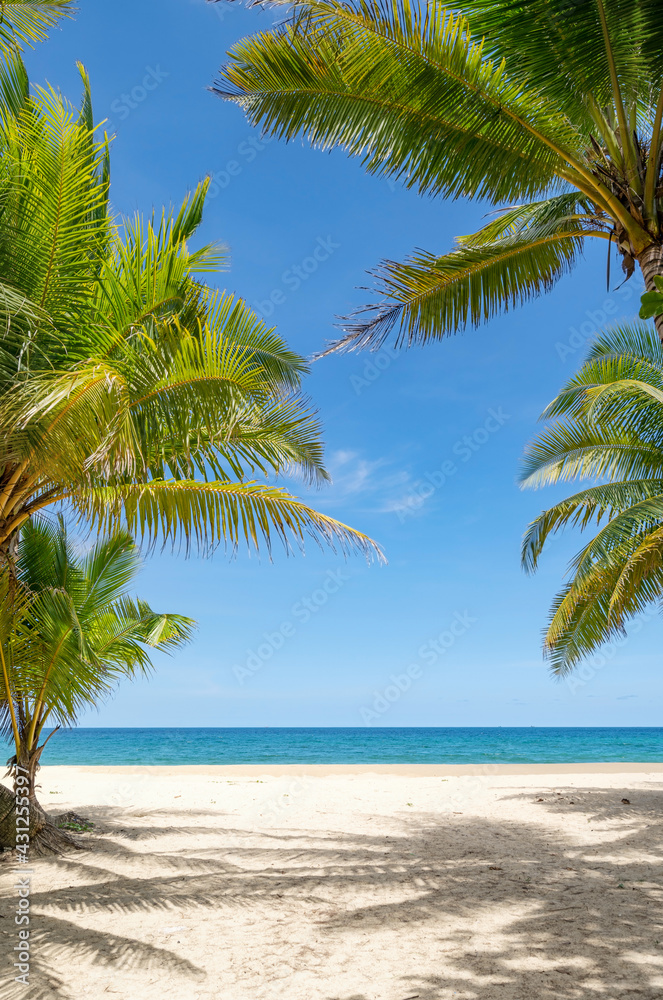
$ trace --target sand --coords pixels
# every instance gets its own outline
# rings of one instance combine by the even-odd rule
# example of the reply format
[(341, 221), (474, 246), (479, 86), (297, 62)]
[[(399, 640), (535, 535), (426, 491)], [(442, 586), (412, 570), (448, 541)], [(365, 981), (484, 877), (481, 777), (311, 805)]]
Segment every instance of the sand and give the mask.
[(42, 803), (53, 811), (76, 810), (96, 822), (80, 852), (32, 863), (33, 956), (29, 989), (11, 982), (14, 893), (11, 856), (0, 855), (4, 919), (0, 920), (5, 982), (0, 997), (138, 1000), (348, 1000), (559, 1000), (568, 998), (660, 1000), (663, 995), (662, 857), (663, 764), (460, 767), (423, 766), (341, 767), (159, 767), (140, 768), (44, 767), (40, 773)]

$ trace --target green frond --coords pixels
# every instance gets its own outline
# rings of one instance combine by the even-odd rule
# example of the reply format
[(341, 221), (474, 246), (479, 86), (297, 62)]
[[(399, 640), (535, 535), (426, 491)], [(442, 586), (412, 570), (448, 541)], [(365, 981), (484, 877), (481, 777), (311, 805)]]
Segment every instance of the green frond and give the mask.
[(585, 658), (595, 652), (605, 643), (615, 636), (624, 636), (624, 628), (611, 625), (609, 613), (609, 598), (611, 579), (598, 581), (595, 592), (576, 594), (570, 584), (558, 595), (554, 603), (544, 646), (544, 651), (554, 674), (559, 677), (566, 676)]
[[(569, 4), (568, 0), (529, 0), (515, 4), (509, 0), (463, 0), (461, 7), (476, 34), (484, 37), (487, 54), (506, 60), (510, 75), (526, 82), (588, 131), (594, 131), (595, 121), (591, 114), (590, 96), (598, 109), (610, 106), (613, 101), (613, 90), (597, 2)], [(622, 93), (627, 104), (631, 104), (652, 87), (660, 87), (663, 80), (663, 21), (659, 4), (654, 0), (635, 4), (620, 0), (602, 0)]]
[[(614, 411), (614, 394), (611, 388), (616, 385), (629, 385), (633, 388), (645, 381), (656, 394), (663, 386), (662, 371), (645, 360), (622, 355), (618, 357), (599, 358), (595, 361), (588, 361), (574, 379), (570, 380), (560, 394), (551, 402), (542, 415), (543, 420), (567, 417), (572, 420), (596, 422), (597, 406), (607, 415), (611, 406)], [(629, 392), (631, 403), (635, 402), (635, 408), (647, 407), (652, 411), (653, 400), (649, 393)], [(625, 429), (629, 426), (627, 407), (620, 411), (619, 426)], [(634, 430), (641, 435), (646, 434), (647, 425), (641, 421)], [(635, 409), (631, 404), (628, 409)]]
[(0, 61), (0, 120), (3, 126), (22, 112), (29, 98), (29, 81), (27, 73), (19, 52), (15, 50), (9, 50)]
[(37, 89), (35, 98), (28, 100), (18, 114), (5, 119), (0, 138), (2, 169), (0, 173), (0, 198), (3, 204), (3, 224), (0, 236), (0, 270), (4, 281), (47, 312), (52, 322), (70, 323), (74, 314), (88, 303), (90, 285), (97, 277), (93, 252), (103, 246), (108, 229), (105, 217), (99, 222), (99, 210), (106, 202), (107, 190), (99, 176), (106, 145), (92, 140), (88, 131), (80, 126), (77, 113), (54, 92)]
[(172, 652), (193, 640), (197, 625), (194, 620), (183, 615), (157, 613), (143, 600), (121, 595), (94, 620), (95, 640), (100, 654), (110, 662), (122, 668), (128, 663), (135, 665), (143, 672), (150, 669), (149, 658), (142, 647), (146, 645), (162, 652)]
[(548, 190), (566, 164), (565, 150), (575, 150), (578, 138), (574, 130), (548, 103), (509, 80), (502, 63), (485, 58), (480, 34), (472, 38), (467, 21), (436, 1), (420, 7), (405, 2), (363, 3), (316, 0), (296, 4), (294, 18), (271, 33), (263, 33), (234, 45), (214, 92), (241, 105), (251, 123), (272, 136), (289, 139), (304, 134), (319, 149), (339, 146), (360, 158), (369, 172), (402, 179), (406, 185), (431, 194), (489, 197), (498, 200), (528, 197)]
[(80, 600), (80, 615), (85, 616), (95, 614), (123, 596), (137, 575), (141, 563), (139, 551), (132, 538), (128, 533), (116, 530), (112, 535), (99, 539), (80, 561), (81, 569), (85, 582), (85, 591)]
[(458, 246), (477, 246), (490, 245), (503, 238), (523, 237), (529, 235), (537, 237), (549, 236), (565, 232), (607, 237), (613, 223), (602, 213), (598, 213), (588, 198), (579, 196), (577, 190), (541, 200), (510, 207), (504, 207), (492, 213), (493, 219), (478, 232), (457, 238)]
[(626, 615), (635, 613), (633, 606), (637, 601), (636, 611), (642, 610), (643, 605), (653, 600), (658, 600), (660, 596), (659, 586), (663, 580), (663, 528), (658, 528), (645, 536), (624, 561), (621, 571), (613, 589), (610, 601), (610, 614), (612, 619), (623, 620)]
[(609, 477), (613, 479), (653, 477), (663, 477), (663, 449), (658, 441), (643, 439), (633, 431), (617, 427), (613, 428), (579, 419), (574, 421), (554, 423), (527, 447), (522, 465), (521, 482), (524, 488), (538, 488), (564, 481)]
[(211, 180), (207, 178), (198, 184), (192, 193), (187, 194), (177, 215), (172, 222), (172, 240), (176, 243), (180, 243), (192, 237), (202, 221), (205, 200)]
[[(613, 401), (620, 414), (619, 422), (622, 427), (628, 426), (627, 407), (621, 404), (630, 399), (631, 409), (641, 409), (643, 404), (651, 409), (651, 404), (658, 394), (663, 393), (663, 346), (653, 326), (645, 323), (620, 325), (601, 331), (591, 344), (585, 360), (578, 372), (571, 377), (557, 397), (547, 406), (542, 416), (544, 420), (562, 417), (596, 419), (600, 408), (602, 415), (601, 422), (606, 423)], [(639, 431), (650, 422), (639, 420)]]
[(580, 585), (593, 574), (597, 565), (610, 566), (621, 564), (645, 535), (654, 532), (663, 519), (663, 493), (659, 492), (645, 497), (624, 510), (616, 512), (610, 519), (573, 559), (572, 566), (576, 583)]
[(657, 369), (659, 377), (663, 380), (663, 346), (653, 324), (643, 322), (616, 325), (600, 331), (596, 338), (589, 345), (586, 364), (601, 360), (609, 360), (620, 361), (624, 364), (647, 364), (648, 378), (655, 378)]
[(71, 726), (83, 711), (108, 696), (121, 678), (131, 678), (151, 671), (150, 649), (171, 652), (190, 640), (197, 624), (186, 616), (154, 612), (146, 602), (131, 596), (128, 591), (134, 581), (140, 562), (135, 542), (123, 531), (98, 539), (90, 550), (82, 554), (71, 541), (62, 517), (53, 524), (35, 520), (24, 527), (19, 540), (20, 557), (18, 579), (11, 586), (8, 571), (0, 574), (0, 658), (4, 664), (0, 695), (0, 727), (6, 736), (13, 730), (10, 720), (12, 706), (20, 727), (19, 740), (35, 749), (45, 722)]
[(582, 249), (585, 233), (575, 224), (568, 231), (517, 234), (489, 243), (466, 241), (457, 249), (441, 257), (421, 251), (403, 263), (384, 261), (376, 275), (378, 282), (377, 292), (384, 302), (362, 308), (354, 322), (345, 323), (346, 335), (327, 349), (325, 353), (366, 348), (378, 350), (394, 329), (396, 346), (419, 344), (454, 333), (467, 324), (477, 325), (548, 290), (573, 267)]
[(545, 510), (529, 527), (523, 542), (522, 562), (527, 571), (535, 570), (548, 537), (569, 526), (585, 531), (595, 524), (598, 529), (571, 562), (568, 582), (554, 603), (544, 645), (554, 672), (562, 677), (605, 642), (624, 633), (629, 620), (663, 599), (663, 350), (656, 334), (642, 323), (601, 332), (585, 362), (543, 414), (554, 422), (527, 448), (523, 473), (523, 485), (537, 487), (566, 480), (605, 479)]
[(384, 559), (379, 546), (365, 535), (309, 507), (283, 489), (251, 482), (238, 483), (172, 480), (123, 485), (82, 488), (69, 498), (71, 504), (92, 526), (102, 531), (121, 520), (131, 533), (143, 538), (148, 543), (195, 545), (202, 551), (210, 551), (222, 543), (234, 550), (242, 542), (249, 548), (271, 550), (273, 537), (277, 537), (288, 551), (295, 545), (301, 548), (307, 537), (344, 553), (359, 552), (369, 558)]
[(603, 484), (583, 490), (546, 510), (528, 526), (522, 545), (522, 564), (527, 572), (534, 572), (538, 566), (539, 558), (548, 539), (557, 532), (569, 526), (578, 527), (584, 531), (593, 523), (600, 525), (601, 521), (629, 509), (643, 500), (663, 496), (663, 470), (660, 478)]
[[(224, 542), (232, 551), (243, 541), (266, 548), (276, 536), (289, 547), (311, 537), (346, 551), (379, 552), (371, 541), (269, 484), (272, 477), (289, 475), (317, 484), (327, 481), (319, 421), (299, 389), (309, 366), (241, 300), (203, 285), (199, 273), (218, 268), (223, 259), (215, 246), (190, 247), (202, 218), (208, 181), (202, 182), (174, 209), (117, 224), (108, 216), (108, 142), (96, 140), (88, 76), (81, 67), (85, 94), (79, 111), (52, 90), (37, 91), (24, 102), (7, 100), (5, 119), (0, 115), (0, 201), (5, 225), (0, 228), (0, 322), (6, 327), (0, 339), (0, 545), (6, 549), (26, 522), (58, 503), (68, 503), (84, 521), (116, 530), (116, 517), (148, 540), (213, 548)], [(128, 570), (135, 555), (125, 538)]]
[(94, 120), (92, 104), (92, 99), (89, 75), (83, 64), (78, 61), (77, 66), (83, 85), (83, 93), (79, 115), (79, 121), (84, 129), (91, 135), (94, 129)]
[(560, 676), (566, 675), (586, 657), (598, 651), (603, 644), (617, 637), (622, 638), (626, 635), (629, 621), (647, 611), (653, 603), (659, 603), (663, 587), (663, 574), (659, 558), (649, 560), (649, 572), (645, 573), (637, 585), (624, 585), (624, 573), (619, 563), (609, 566), (597, 565), (581, 585), (575, 580), (571, 581), (553, 603), (544, 649), (554, 673)]
[(308, 410), (304, 399), (296, 396), (271, 403), (253, 412), (248, 408), (236, 412), (231, 434), (217, 446), (217, 453), (209, 464), (221, 470), (223, 461), (239, 476), (243, 469), (258, 471), (266, 476), (273, 474), (300, 477), (306, 482), (319, 485), (330, 481), (330, 477), (324, 466), (323, 451), (320, 441), (320, 424), (315, 413)]
[(64, 522), (60, 514), (53, 523), (42, 518), (35, 518), (27, 522), (21, 532), (20, 541), (20, 560), (17, 576), (19, 581), (29, 592), (37, 593), (46, 589), (65, 590), (80, 593), (82, 578)]
[(380, 300), (349, 319), (346, 335), (329, 349), (377, 348), (395, 327), (397, 343), (407, 346), (442, 337), (463, 325), (478, 323), (548, 290), (574, 263), (585, 237), (615, 238), (627, 270), (644, 251), (659, 242), (663, 221), (660, 175), (663, 132), (663, 22), (657, 1), (593, 0), (572, 3), (568, 0), (467, 0), (453, 9), (438, 0), (421, 5), (399, 0), (296, 0), (285, 23), (235, 44), (213, 90), (242, 107), (250, 124), (287, 141), (304, 136), (318, 149), (340, 148), (359, 158), (369, 173), (394, 178), (422, 194), (489, 199), (495, 206), (510, 205), (478, 233), (460, 240), (458, 249), (446, 256), (420, 251), (401, 264), (386, 260), (377, 272)]
[(301, 357), (289, 349), (281, 337), (251, 310), (244, 301), (228, 293), (212, 293), (205, 302), (207, 324), (211, 330), (217, 331), (219, 338), (245, 348), (251, 355), (253, 363), (263, 372), (277, 391), (299, 391), (303, 376), (309, 373), (310, 367)]
[(49, 28), (55, 26), (61, 17), (71, 14), (74, 8), (70, 0), (2, 0), (2, 17), (0, 23), (0, 52), (3, 58), (15, 50), (16, 46), (30, 46), (45, 39)]

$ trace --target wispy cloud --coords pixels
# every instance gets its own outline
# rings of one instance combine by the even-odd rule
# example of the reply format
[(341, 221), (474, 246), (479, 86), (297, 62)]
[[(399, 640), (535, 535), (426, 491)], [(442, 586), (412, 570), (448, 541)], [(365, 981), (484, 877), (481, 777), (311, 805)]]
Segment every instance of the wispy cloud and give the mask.
[(337, 495), (348, 497), (367, 492), (373, 491), (377, 486), (376, 473), (387, 464), (387, 459), (368, 460), (356, 452), (348, 450), (339, 450), (331, 456), (330, 464), (333, 486)]
[(344, 502), (361, 501), (363, 509), (369, 509), (375, 512), (386, 512), (385, 502), (382, 498), (396, 490), (401, 494), (409, 479), (409, 473), (393, 469), (394, 459), (383, 457), (371, 459), (354, 450), (338, 450), (331, 454), (328, 465), (332, 478), (331, 486), (320, 499), (327, 505), (337, 505)]
[(422, 477), (413, 474), (411, 470), (412, 454), (408, 455), (406, 460), (397, 455), (375, 458), (367, 457), (358, 451), (350, 449), (338, 449), (329, 456), (328, 467), (333, 483), (316, 502), (328, 506), (336, 506), (341, 503), (360, 504), (361, 510), (377, 514), (397, 515), (402, 519), (407, 516), (423, 516), (429, 512), (430, 507), (424, 502), (439, 490), (448, 476), (455, 473), (455, 468), (450, 470), (449, 463), (443, 463), (444, 471), (436, 469)]

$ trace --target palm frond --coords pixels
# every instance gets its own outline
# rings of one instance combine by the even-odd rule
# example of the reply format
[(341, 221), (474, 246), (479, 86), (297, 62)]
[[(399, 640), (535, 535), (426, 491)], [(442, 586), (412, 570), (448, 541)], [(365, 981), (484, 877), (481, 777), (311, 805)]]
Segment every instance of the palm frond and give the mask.
[(659, 498), (663, 493), (663, 473), (659, 479), (648, 479), (602, 484), (581, 491), (546, 510), (528, 526), (522, 545), (522, 564), (527, 572), (534, 572), (538, 566), (539, 558), (548, 539), (557, 532), (569, 526), (573, 526), (585, 530), (593, 523), (599, 526), (604, 519), (610, 519), (645, 500)]
[[(613, 86), (598, 2), (569, 4), (568, 0), (535, 0), (515, 4), (506, 0), (463, 0), (461, 6), (476, 33), (485, 38), (487, 54), (506, 59), (510, 74), (535, 88), (558, 108), (563, 109), (570, 119), (581, 122), (592, 132), (596, 124), (589, 99), (598, 108), (605, 108), (613, 102)], [(621, 0), (601, 0), (623, 100), (629, 105), (651, 87), (659, 88), (663, 82), (663, 18), (655, 0), (634, 4)]]
[(495, 205), (519, 202), (479, 233), (461, 240), (458, 249), (446, 256), (420, 251), (401, 264), (386, 259), (377, 272), (380, 300), (349, 319), (345, 336), (329, 349), (378, 348), (395, 327), (397, 344), (407, 346), (439, 338), (469, 323), (477, 323), (548, 290), (574, 263), (585, 237), (614, 238), (628, 275), (638, 260), (652, 281), (645, 258), (659, 244), (663, 218), (660, 177), (663, 134), (663, 22), (657, 1), (597, 0), (571, 4), (570, 0), (467, 0), (453, 9), (438, 0), (422, 5), (399, 0), (296, 0), (285, 23), (235, 45), (214, 89), (219, 96), (239, 104), (251, 124), (286, 142), (302, 135), (319, 149), (341, 148), (360, 159), (369, 173), (394, 178), (422, 194), (487, 198)]
[(45, 39), (50, 28), (56, 25), (61, 18), (73, 12), (73, 6), (70, 0), (3, 0), (2, 9), (2, 18), (0, 22), (0, 52), (4, 58), (12, 53), (17, 46), (30, 46)]
[(565, 119), (544, 102), (508, 79), (501, 64), (485, 58), (480, 37), (471, 38), (467, 21), (436, 1), (420, 7), (396, 0), (378, 4), (310, 0), (296, 5), (294, 19), (272, 32), (235, 44), (214, 92), (241, 105), (251, 123), (276, 137), (290, 139), (300, 134), (308, 137), (314, 146), (325, 150), (336, 145), (359, 157), (369, 172), (402, 179), (418, 191), (455, 197), (469, 195), (500, 200), (534, 196), (550, 188), (577, 148), (578, 136)]
[(220, 268), (224, 256), (214, 245), (189, 246), (201, 222), (209, 181), (202, 181), (176, 208), (118, 223), (108, 215), (108, 142), (96, 140), (88, 74), (80, 67), (84, 95), (78, 111), (52, 90), (37, 90), (25, 99), (21, 66), (16, 61), (0, 126), (0, 263), (7, 307), (5, 336), (0, 336), (0, 548), (5, 554), (25, 522), (57, 503), (67, 502), (83, 519), (111, 530), (114, 516), (148, 540), (213, 548), (225, 541), (232, 551), (243, 541), (268, 549), (272, 535), (292, 547), (307, 538), (368, 554), (380, 551), (369, 539), (270, 485), (271, 477), (288, 474), (319, 484), (326, 481), (320, 423), (300, 390), (308, 365), (241, 300), (203, 285), (200, 274)]
[(521, 482), (525, 488), (540, 488), (557, 482), (608, 477), (614, 479), (649, 476), (656, 478), (663, 476), (663, 450), (655, 434), (648, 438), (620, 426), (613, 428), (579, 419), (572, 421), (555, 423), (541, 434), (526, 450), (522, 465)]
[(377, 292), (385, 301), (364, 308), (354, 317), (344, 323), (345, 336), (330, 346), (324, 353), (368, 348), (377, 351), (394, 329), (396, 346), (423, 344), (456, 332), (467, 324), (477, 325), (552, 288), (561, 277), (572, 269), (582, 250), (586, 233), (576, 225), (572, 230), (550, 233), (515, 235), (489, 243), (475, 243), (469, 240), (457, 249), (440, 257), (421, 250), (403, 263), (384, 261), (376, 275), (378, 282)]
[(29, 81), (26, 69), (20, 55), (17, 50), (11, 50), (5, 53), (0, 65), (0, 120), (5, 124), (22, 112), (29, 98)]
[(140, 562), (136, 545), (127, 533), (120, 531), (99, 539), (87, 553), (81, 553), (71, 540), (62, 517), (52, 525), (36, 519), (24, 527), (19, 538), (20, 557), (18, 578), (12, 583), (7, 569), (0, 573), (0, 660), (3, 666), (0, 688), (0, 729), (38, 755), (40, 733), (47, 720), (60, 725), (72, 725), (84, 709), (110, 695), (119, 680), (151, 671), (150, 648), (170, 652), (191, 640), (196, 623), (186, 616), (154, 612), (147, 603), (127, 593), (135, 578)]
[(172, 480), (112, 486), (82, 488), (68, 498), (73, 507), (95, 528), (102, 531), (121, 520), (130, 532), (153, 544), (157, 542), (195, 546), (207, 552), (222, 543), (234, 550), (242, 542), (249, 548), (271, 550), (273, 537), (277, 537), (288, 551), (294, 545), (301, 547), (307, 537), (345, 553), (360, 552), (368, 558), (383, 559), (379, 546), (365, 535), (332, 518), (317, 512), (281, 488), (249, 482), (237, 483)]
[(554, 673), (563, 677), (583, 659), (613, 637), (624, 634), (629, 620), (663, 597), (663, 348), (651, 329), (640, 323), (600, 333), (583, 365), (543, 414), (554, 421), (527, 449), (523, 473), (524, 485), (537, 487), (564, 480), (605, 479), (547, 509), (530, 524), (523, 542), (522, 558), (525, 570), (535, 571), (548, 538), (569, 526), (585, 531), (594, 523), (598, 529), (571, 562), (569, 580), (553, 605), (544, 645)]

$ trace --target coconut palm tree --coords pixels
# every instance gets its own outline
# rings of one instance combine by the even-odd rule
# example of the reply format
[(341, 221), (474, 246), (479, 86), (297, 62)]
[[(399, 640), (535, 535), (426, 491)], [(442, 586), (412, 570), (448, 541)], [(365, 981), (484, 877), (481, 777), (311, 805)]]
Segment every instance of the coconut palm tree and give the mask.
[[(480, 232), (460, 237), (450, 253), (419, 251), (403, 262), (383, 261), (376, 273), (378, 301), (350, 319), (336, 348), (378, 348), (393, 331), (397, 344), (424, 343), (489, 318), (548, 290), (576, 264), (589, 238), (614, 242), (628, 277), (638, 264), (651, 292), (655, 275), (663, 273), (663, 190), (661, 167), (663, 108), (663, 7), (659, 0), (462, 0), (451, 9), (438, 1), (413, 5), (406, 0), (295, 0), (291, 17), (277, 28), (236, 44), (213, 90), (241, 106), (250, 122), (270, 135), (289, 140), (300, 134), (321, 150), (339, 147), (358, 157), (370, 173), (396, 179), (427, 196), (484, 198), (500, 208)], [(656, 317), (658, 332), (663, 337), (663, 317)]]
[(207, 183), (201, 183), (177, 211), (117, 222), (109, 213), (109, 140), (95, 133), (88, 80), (83, 69), (84, 99), (79, 113), (53, 90), (36, 90), (32, 97), (20, 58), (9, 54), (0, 81), (0, 547), (0, 561), (11, 565), (18, 531), (37, 511), (63, 503), (90, 526), (104, 532), (120, 524), (146, 540), (212, 549), (216, 544), (269, 546), (273, 538), (300, 545), (306, 536), (342, 549), (376, 553), (378, 548), (364, 535), (312, 509), (269, 478), (294, 473), (315, 484), (327, 481), (318, 421), (299, 392), (306, 364), (237, 297), (212, 291), (202, 278), (224, 264), (224, 249), (209, 244), (194, 250), (188, 245), (201, 220)]
[[(39, 851), (57, 846), (67, 839), (50, 825), (35, 796), (35, 776), (45, 744), (59, 726), (72, 726), (86, 708), (98, 705), (114, 688), (120, 679), (146, 675), (152, 668), (149, 649), (173, 650), (190, 639), (195, 623), (182, 615), (155, 613), (146, 602), (128, 595), (140, 564), (139, 551), (128, 533), (121, 531), (99, 541), (85, 554), (78, 553), (61, 518), (53, 525), (32, 518), (20, 531), (20, 555), (15, 582), (6, 571), (0, 578), (0, 733), (14, 742), (15, 755), (10, 763), (16, 789), (28, 801), (31, 849)], [(13, 796), (2, 786), (0, 841), (6, 846), (21, 845), (12, 814)], [(44, 740), (45, 726), (52, 730)]]
[(650, 324), (617, 327), (599, 335), (584, 364), (542, 415), (553, 422), (527, 449), (522, 480), (524, 486), (538, 488), (559, 482), (588, 480), (593, 483), (548, 509), (530, 525), (523, 543), (523, 564), (528, 571), (534, 571), (549, 536), (571, 525), (587, 532), (595, 524), (598, 529), (573, 560), (569, 579), (554, 601), (544, 645), (555, 674), (563, 675), (610, 638), (624, 634), (628, 620), (663, 598), (663, 346)]

